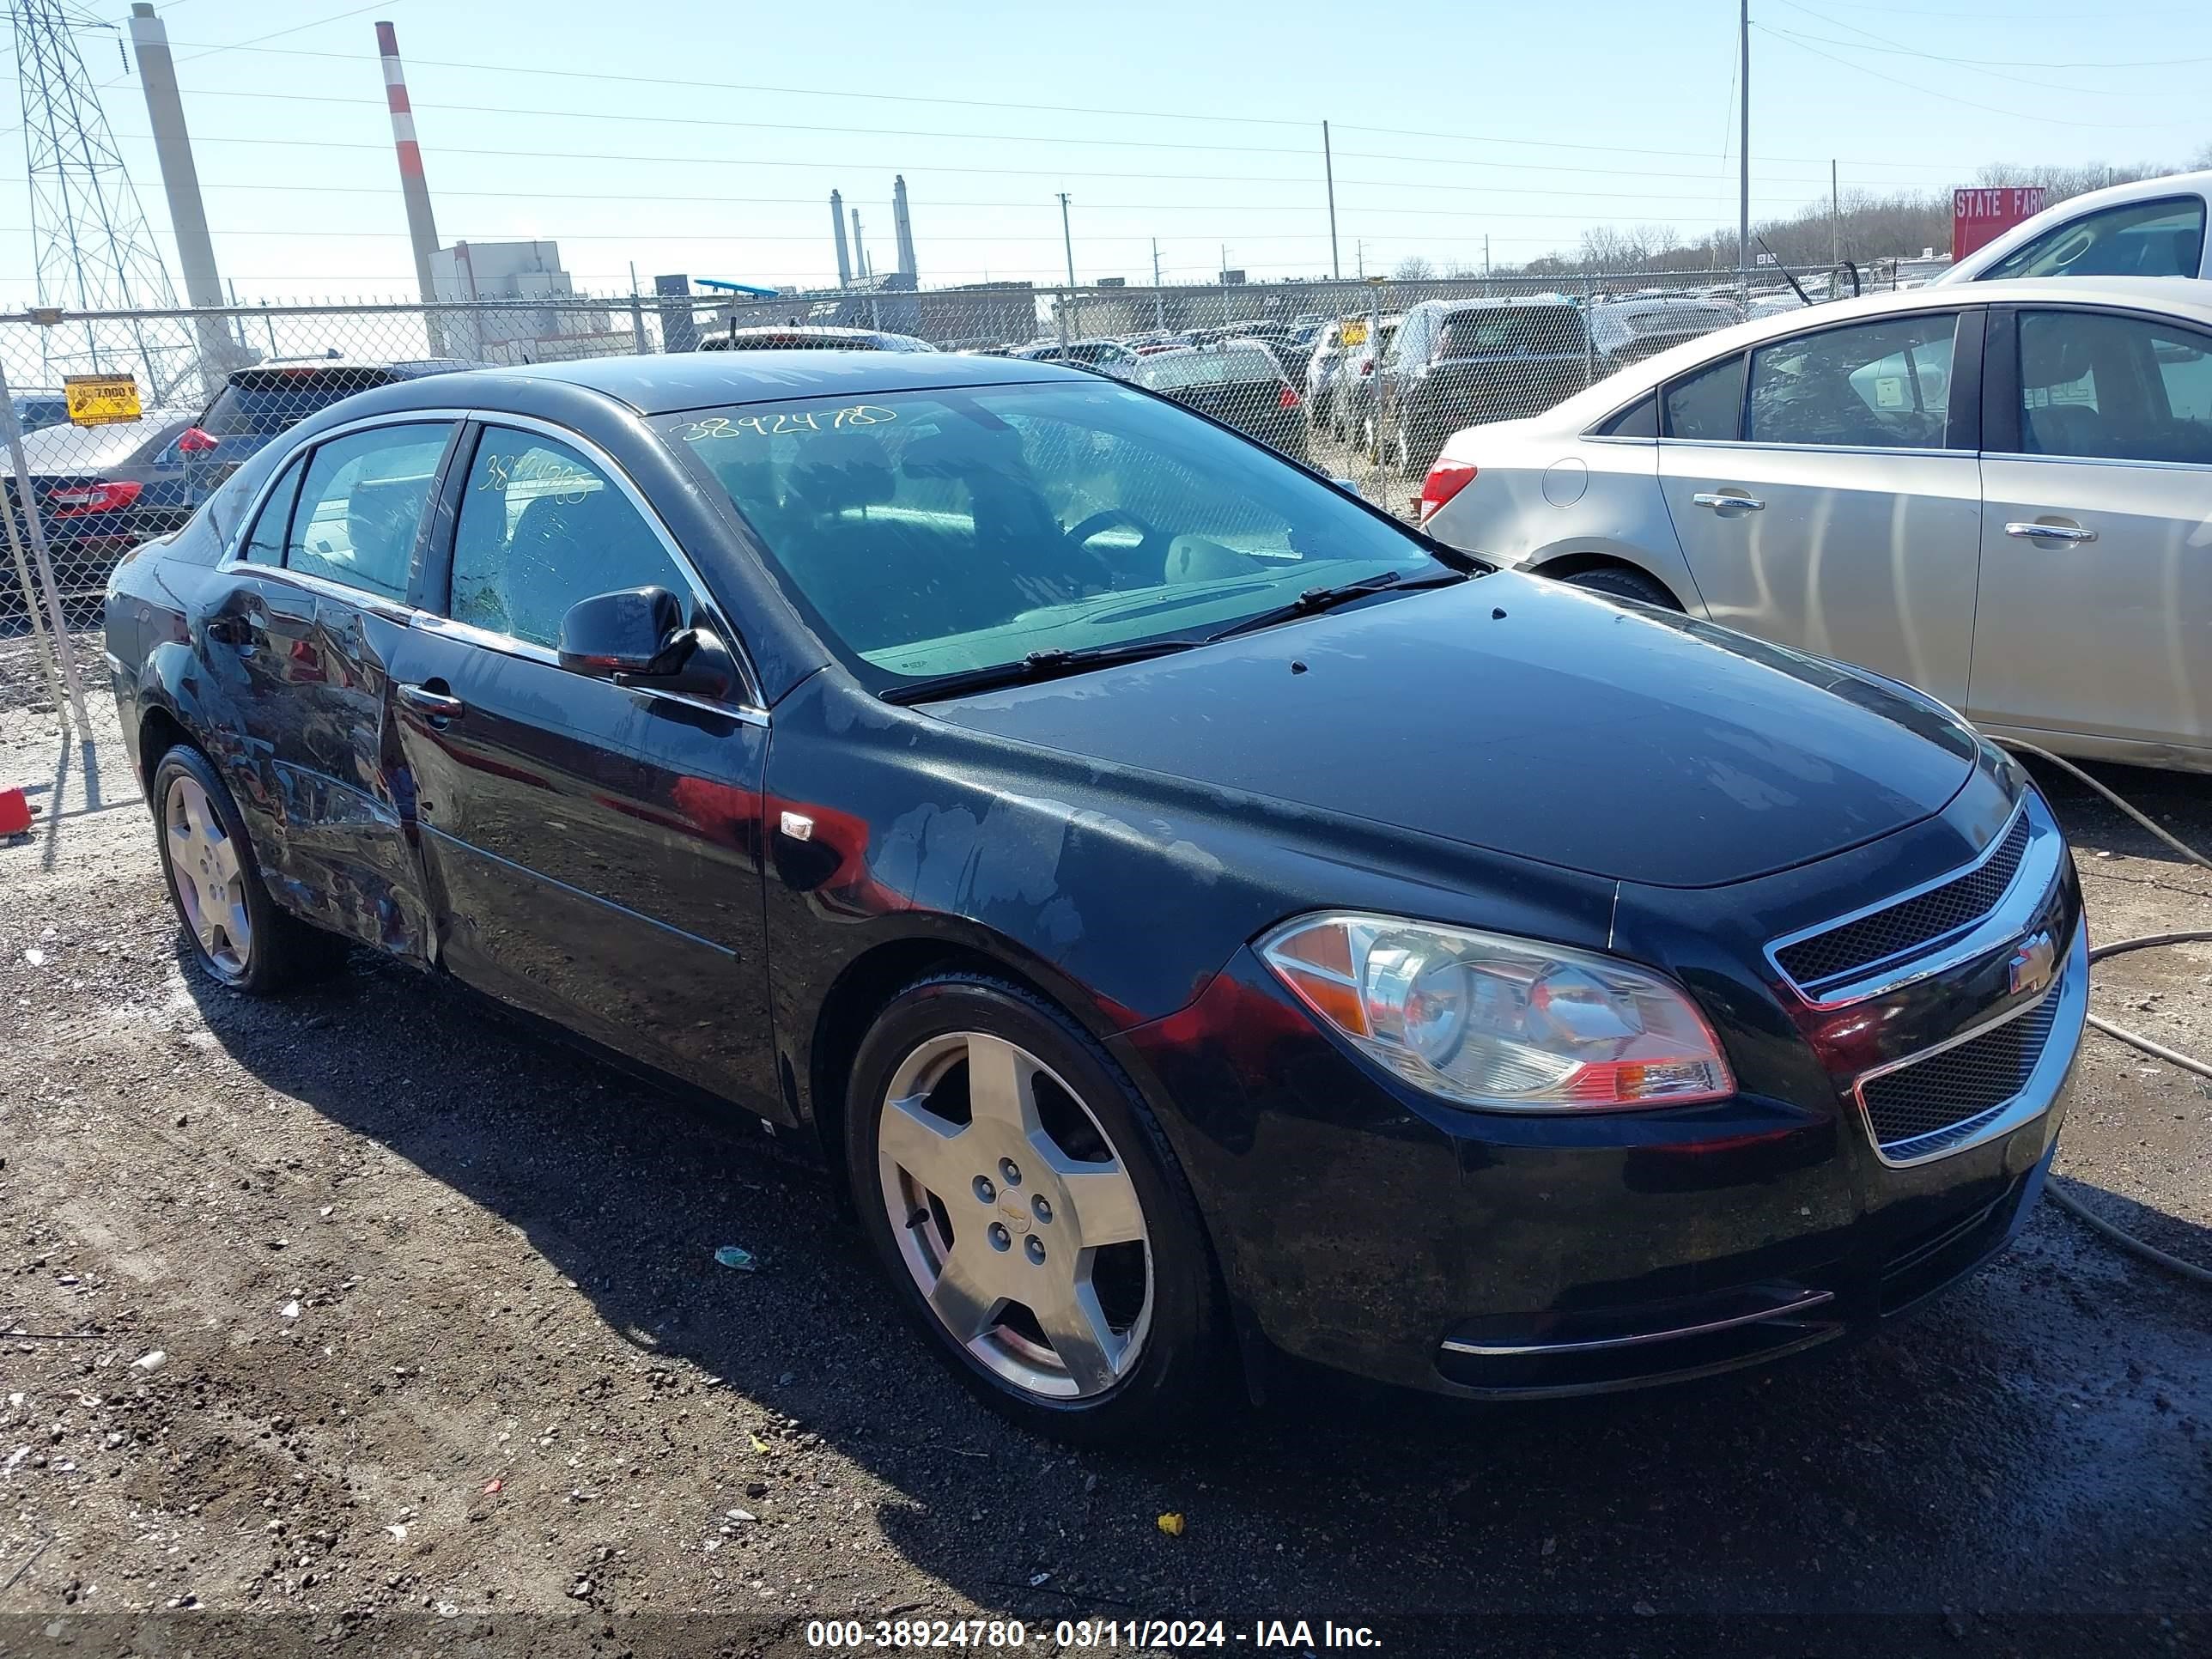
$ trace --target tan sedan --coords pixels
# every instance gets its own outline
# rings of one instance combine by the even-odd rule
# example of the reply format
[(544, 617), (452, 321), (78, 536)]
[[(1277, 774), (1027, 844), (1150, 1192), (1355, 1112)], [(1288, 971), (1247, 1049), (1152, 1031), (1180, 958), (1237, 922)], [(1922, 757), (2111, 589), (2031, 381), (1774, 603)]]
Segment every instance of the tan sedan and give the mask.
[(1468, 428), (1451, 437), (1424, 486), (1420, 509), (1431, 535), (1485, 556), (1613, 595), (1686, 610), (1765, 639), (1873, 669), (1940, 697), (1985, 728), (2078, 755), (2212, 771), (2212, 281), (2080, 278), (1943, 286), (1816, 307), (1718, 331), (1634, 366), (1536, 417)]

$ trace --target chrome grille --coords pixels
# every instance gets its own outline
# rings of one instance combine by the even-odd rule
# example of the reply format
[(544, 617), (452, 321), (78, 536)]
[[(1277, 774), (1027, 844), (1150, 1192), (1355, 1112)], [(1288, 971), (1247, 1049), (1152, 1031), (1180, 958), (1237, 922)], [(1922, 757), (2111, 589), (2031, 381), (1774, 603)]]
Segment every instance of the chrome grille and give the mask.
[(2022, 812), (1982, 864), (1954, 878), (1905, 900), (1775, 950), (1774, 960), (1792, 980), (1809, 993), (1922, 947), (1929, 946), (1978, 921), (1996, 907), (2018, 872), (2031, 836), (2027, 817)]
[(2032, 1009), (1966, 1041), (1863, 1082), (1858, 1090), (1876, 1143), (1887, 1155), (1929, 1156), (1968, 1134), (2027, 1087), (2052, 1030), (2061, 1001), (2055, 989)]

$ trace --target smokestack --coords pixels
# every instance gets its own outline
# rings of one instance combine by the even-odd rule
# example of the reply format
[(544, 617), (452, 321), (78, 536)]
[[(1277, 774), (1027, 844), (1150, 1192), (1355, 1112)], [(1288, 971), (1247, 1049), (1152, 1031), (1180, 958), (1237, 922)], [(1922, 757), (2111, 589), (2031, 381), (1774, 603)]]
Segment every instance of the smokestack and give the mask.
[(895, 240), (897, 269), (900, 274), (910, 279), (918, 279), (906, 184), (902, 175), (895, 178), (894, 198)]
[(852, 279), (841, 191), (832, 189), (830, 198), (836, 250), (839, 287), (849, 286)]
[[(165, 26), (155, 15), (152, 5), (141, 0), (131, 8), (131, 29), (189, 303), (195, 307), (222, 307), (226, 301), (213, 250)], [(236, 353), (222, 319), (209, 317), (195, 319), (204, 387), (210, 399), (220, 390)]]
[(853, 240), (852, 256), (856, 276), (864, 278), (871, 275), (862, 238), (860, 216), (856, 207), (851, 210)]
[[(432, 259), (438, 249), (438, 240), (392, 24), (380, 21), (375, 26), (397, 152), (408, 225), (422, 300), (427, 304), (436, 301)], [(436, 328), (433, 324), (433, 348), (437, 349)]]

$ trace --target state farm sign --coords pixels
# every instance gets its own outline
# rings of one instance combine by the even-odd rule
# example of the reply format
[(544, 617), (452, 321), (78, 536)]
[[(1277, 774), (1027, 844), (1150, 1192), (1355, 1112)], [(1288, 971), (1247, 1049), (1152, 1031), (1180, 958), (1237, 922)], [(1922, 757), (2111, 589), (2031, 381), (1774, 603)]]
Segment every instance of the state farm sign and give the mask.
[(1987, 244), (2006, 230), (2043, 210), (2046, 204), (2046, 186), (2007, 186), (1954, 189), (1953, 258), (1962, 258)]

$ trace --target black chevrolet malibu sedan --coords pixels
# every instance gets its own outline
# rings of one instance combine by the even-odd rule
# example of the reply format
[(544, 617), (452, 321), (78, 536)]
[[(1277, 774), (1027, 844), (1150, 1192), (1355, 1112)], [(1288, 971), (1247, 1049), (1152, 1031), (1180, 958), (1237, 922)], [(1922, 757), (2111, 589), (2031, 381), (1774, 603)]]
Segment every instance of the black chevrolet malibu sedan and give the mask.
[(1871, 1328), (1984, 1261), (2021, 1224), (2049, 1167), (2085, 1012), (2087, 939), (2065, 841), (2021, 771), (1942, 708), (1904, 687), (1686, 619), (1501, 572), (1441, 548), (1236, 433), (1132, 386), (1048, 365), (963, 356), (791, 352), (635, 359), (442, 376), (349, 398), (258, 454), (181, 532), (127, 561), (107, 599), (110, 665), (172, 891), (201, 969), (240, 991), (279, 991), (364, 942), (819, 1142), (903, 1304), (962, 1376), (1027, 1424), (1095, 1439), (1162, 1428), (1284, 1353), (1388, 1382), (1485, 1399), (1601, 1390), (1718, 1371)]

